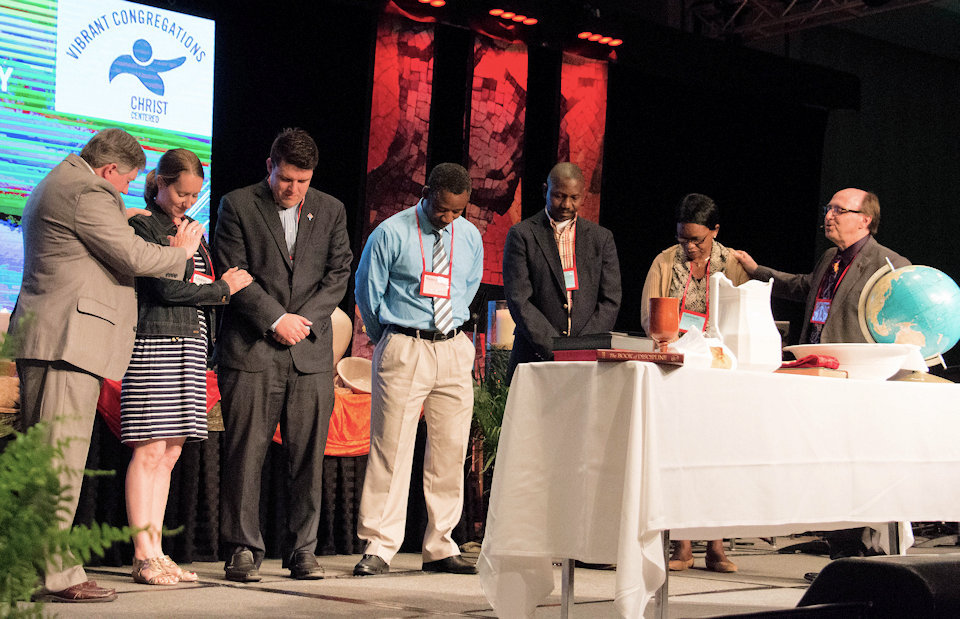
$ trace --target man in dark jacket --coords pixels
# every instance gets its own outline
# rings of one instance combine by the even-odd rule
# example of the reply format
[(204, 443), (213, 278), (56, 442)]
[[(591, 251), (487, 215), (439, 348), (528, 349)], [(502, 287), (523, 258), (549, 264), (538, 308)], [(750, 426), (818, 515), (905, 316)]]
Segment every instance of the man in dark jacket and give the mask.
[(577, 217), (577, 211), (584, 198), (585, 186), (583, 175), (579, 167), (571, 163), (558, 163), (551, 170), (544, 188), (546, 205), (543, 211), (513, 226), (506, 237), (503, 264), (503, 281), (507, 303), (516, 326), (514, 343), (509, 363), (508, 376), (512, 377), (516, 365), (525, 362), (551, 360), (553, 356), (552, 338), (606, 332), (614, 328), (621, 300), (621, 285), (618, 257), (612, 233), (596, 223)]

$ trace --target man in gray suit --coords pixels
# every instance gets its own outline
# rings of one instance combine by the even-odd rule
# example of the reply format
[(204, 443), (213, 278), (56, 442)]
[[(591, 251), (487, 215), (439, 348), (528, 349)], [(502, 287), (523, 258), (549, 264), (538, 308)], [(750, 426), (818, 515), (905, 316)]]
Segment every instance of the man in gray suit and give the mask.
[[(10, 334), (18, 341), (17, 368), (21, 386), (21, 410), (18, 428), (22, 431), (41, 421), (49, 425), (51, 445), (70, 440), (62, 447), (64, 471), (59, 477), (63, 486), (70, 486), (71, 501), (63, 513), (63, 527), (73, 526), (102, 377), (120, 381), (128, 365), (136, 333), (137, 311), (134, 284), (136, 275), (180, 280), (201, 239), (202, 229), (196, 222), (181, 227), (169, 248), (146, 242), (128, 226), (122, 196), (147, 162), (142, 149), (134, 138), (120, 129), (107, 129), (95, 134), (78, 155), (70, 154), (35, 187), (24, 208), (22, 223), (25, 256), (22, 286), (10, 323)], [(115, 590), (98, 587), (71, 556), (53, 556), (44, 571), (43, 591), (36, 597), (44, 601), (95, 602), (115, 600)]]
[(344, 205), (338, 200), (309, 186), (320, 155), (313, 139), (302, 129), (286, 129), (275, 138), (266, 164), (268, 175), (262, 182), (228, 193), (221, 201), (214, 240), (214, 260), (219, 273), (237, 265), (252, 274), (254, 282), (233, 296), (224, 313), (216, 348), (225, 429), (222, 484), (221, 540), (231, 555), (225, 566), (225, 578), (240, 582), (260, 581), (259, 568), (265, 549), (259, 521), (261, 475), (264, 459), (278, 423), (288, 460), (289, 494), (287, 533), (282, 541), (283, 563), (294, 579), (322, 579), (323, 571), (315, 557), (321, 499), (322, 461), (334, 401), (331, 315), (346, 291), (352, 257), (346, 230)]
[[(859, 324), (858, 314), (859, 298), (868, 280), (889, 261), (897, 268), (910, 265), (910, 261), (876, 242), (873, 236), (878, 230), (880, 215), (879, 200), (875, 194), (853, 187), (836, 192), (824, 209), (824, 234), (837, 247), (825, 251), (811, 274), (791, 274), (760, 266), (745, 251), (734, 251), (735, 255), (750, 276), (763, 281), (774, 280), (773, 295), (806, 303), (799, 343), (861, 343), (866, 341)], [(876, 554), (872, 528), (829, 531), (824, 536), (830, 548), (830, 558)]]
[(514, 343), (509, 362), (508, 378), (519, 363), (551, 360), (553, 356), (552, 338), (607, 332), (614, 328), (621, 300), (621, 283), (618, 258), (612, 232), (576, 215), (586, 194), (583, 173), (575, 164), (563, 162), (553, 166), (544, 185), (545, 209), (512, 227), (506, 238), (503, 262), (503, 280), (506, 299), (512, 317), (516, 324)]
[(824, 226), (825, 235), (837, 248), (825, 251), (811, 274), (790, 274), (760, 266), (746, 251), (734, 251), (735, 255), (750, 276), (763, 281), (774, 280), (773, 296), (805, 302), (804, 322), (800, 337), (800, 343), (866, 342), (857, 317), (859, 297), (866, 283), (875, 272), (886, 264), (887, 259), (897, 268), (909, 265), (910, 261), (878, 243), (872, 236), (878, 231), (880, 210), (878, 196), (860, 189), (848, 188), (837, 192), (825, 207)]

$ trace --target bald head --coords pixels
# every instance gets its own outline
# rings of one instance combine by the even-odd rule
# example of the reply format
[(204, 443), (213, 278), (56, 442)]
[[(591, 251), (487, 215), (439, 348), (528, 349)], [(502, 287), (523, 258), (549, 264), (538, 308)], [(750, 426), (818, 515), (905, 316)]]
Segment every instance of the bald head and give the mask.
[(555, 165), (551, 170), (544, 188), (544, 192), (548, 214), (553, 220), (558, 222), (573, 219), (576, 215), (579, 207), (585, 196), (585, 186), (583, 174), (577, 165), (567, 162), (562, 162)]
[(856, 188), (847, 188), (836, 192), (826, 207), (824, 219), (824, 230), (825, 236), (842, 250), (855, 243), (869, 234), (876, 232), (878, 228), (880, 214), (879, 202), (875, 194)]
[(561, 162), (552, 167), (548, 175), (548, 183), (552, 181), (556, 183), (561, 180), (568, 179), (578, 181), (584, 183), (584, 177), (580, 168), (575, 164), (568, 162)]

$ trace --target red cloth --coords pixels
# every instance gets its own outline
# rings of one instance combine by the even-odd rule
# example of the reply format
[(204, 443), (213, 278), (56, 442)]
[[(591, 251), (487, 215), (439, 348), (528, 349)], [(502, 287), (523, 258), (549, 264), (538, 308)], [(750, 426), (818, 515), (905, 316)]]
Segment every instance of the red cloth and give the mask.
[[(121, 382), (104, 378), (97, 406), (97, 411), (102, 417), (113, 434), (119, 439), (121, 433), (120, 404)], [(207, 398), (206, 409), (208, 413), (220, 399), (220, 395), (215, 372), (207, 369), (206, 376), (206, 386)]]
[(804, 368), (813, 368), (820, 367), (832, 369), (839, 369), (839, 364), (838, 359), (832, 356), (824, 355), (808, 355), (793, 361), (785, 362), (781, 365), (781, 369)]
[[(367, 393), (354, 393), (348, 389), (339, 389), (335, 390), (335, 402), (329, 425), (327, 441), (325, 451), (325, 456), (354, 456), (365, 455), (369, 453), (370, 440), (370, 421), (371, 395)], [(274, 442), (282, 444), (280, 429), (278, 425), (273, 438)]]

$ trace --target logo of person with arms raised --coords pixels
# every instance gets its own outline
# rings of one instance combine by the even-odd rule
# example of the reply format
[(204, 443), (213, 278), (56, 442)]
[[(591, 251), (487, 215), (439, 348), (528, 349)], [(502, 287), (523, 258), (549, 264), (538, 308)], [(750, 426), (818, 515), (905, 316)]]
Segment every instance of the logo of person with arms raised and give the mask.
[(128, 73), (138, 78), (149, 91), (159, 96), (163, 96), (165, 87), (160, 73), (169, 71), (182, 65), (187, 60), (185, 56), (173, 59), (164, 60), (158, 59), (146, 64), (153, 57), (153, 50), (149, 42), (143, 39), (138, 39), (133, 46), (133, 55), (125, 54), (116, 58), (111, 65), (109, 75), (110, 83), (118, 75)]

